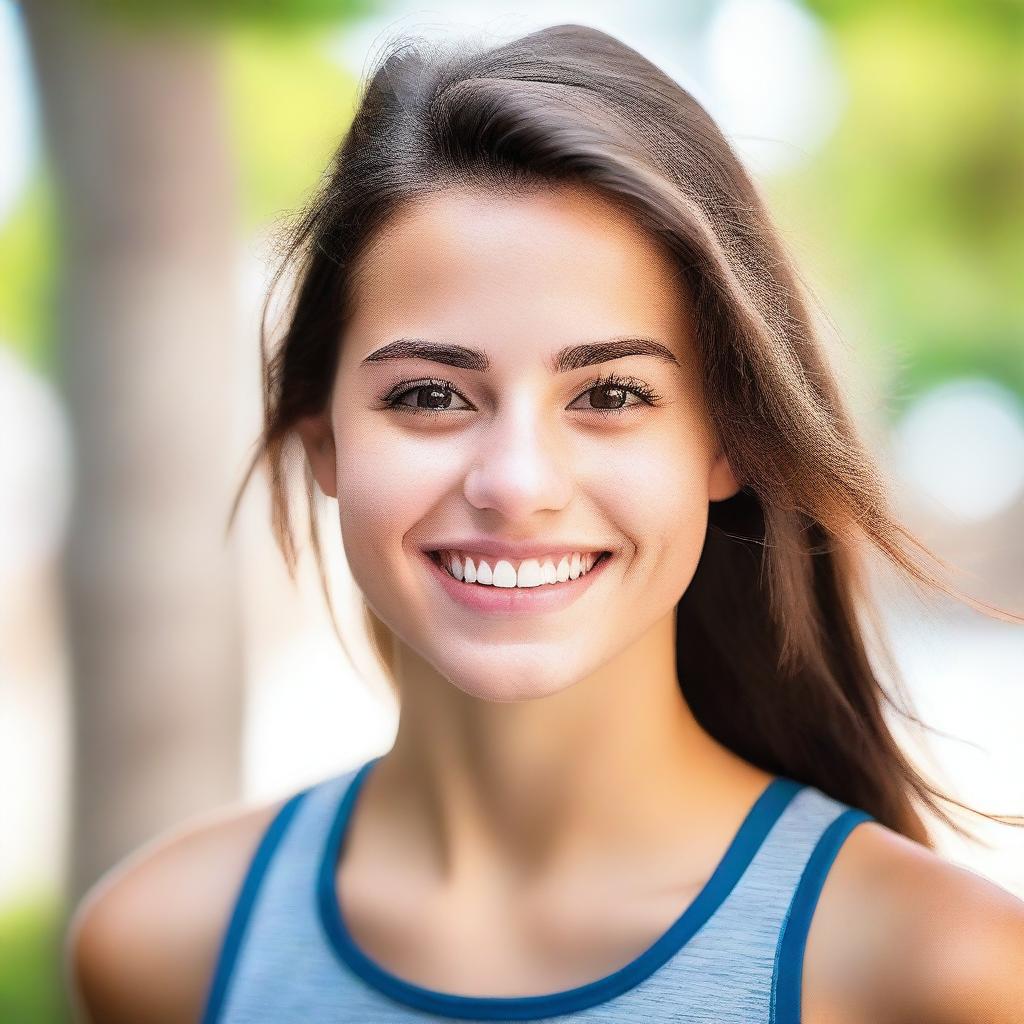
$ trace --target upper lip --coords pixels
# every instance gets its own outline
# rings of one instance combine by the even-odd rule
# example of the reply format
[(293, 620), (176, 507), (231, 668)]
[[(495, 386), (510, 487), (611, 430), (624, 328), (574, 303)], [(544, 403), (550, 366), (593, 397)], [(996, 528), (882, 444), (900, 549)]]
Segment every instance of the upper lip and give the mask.
[(444, 550), (459, 551), (515, 560), (538, 556), (610, 551), (609, 547), (598, 544), (573, 542), (527, 541), (503, 541), (495, 539), (466, 537), (432, 543), (422, 549), (429, 552)]

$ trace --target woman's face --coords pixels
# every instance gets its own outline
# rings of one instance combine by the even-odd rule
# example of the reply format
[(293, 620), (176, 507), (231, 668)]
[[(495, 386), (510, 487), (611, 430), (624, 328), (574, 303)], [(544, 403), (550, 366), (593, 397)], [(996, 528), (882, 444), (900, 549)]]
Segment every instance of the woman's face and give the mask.
[[(364, 262), (353, 315), (346, 328), (328, 417), (300, 427), (320, 488), (337, 499), (343, 544), (352, 573), (374, 613), (411, 649), (466, 695), (506, 702), (544, 696), (571, 686), (637, 643), (672, 611), (693, 577), (705, 537), (709, 501), (729, 497), (738, 489), (700, 403), (686, 300), (674, 279), (674, 267), (656, 243), (609, 203), (585, 192), (561, 190), (513, 198), (447, 192), (405, 212), (384, 231)], [(482, 584), (443, 580), (427, 553), (455, 540), (514, 542), (613, 552), (592, 578), (550, 585), (579, 594), (560, 607), (503, 614), (468, 606), (450, 594), (449, 586), (481, 588)], [(402, 338), (462, 349), (458, 366), (424, 357), (383, 358), (381, 351)], [(664, 351), (589, 362), (586, 348), (567, 358), (564, 350), (624, 339), (645, 339)], [(614, 373), (637, 391), (594, 386), (594, 379)]]

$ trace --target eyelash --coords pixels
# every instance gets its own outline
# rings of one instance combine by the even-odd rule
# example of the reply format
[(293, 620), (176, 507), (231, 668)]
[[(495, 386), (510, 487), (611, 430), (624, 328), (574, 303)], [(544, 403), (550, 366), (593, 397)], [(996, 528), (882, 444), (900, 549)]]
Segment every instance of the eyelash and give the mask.
[[(451, 411), (468, 411), (466, 410), (426, 409), (400, 404), (398, 400), (411, 392), (422, 388), (433, 387), (454, 392), (464, 401), (468, 401), (459, 391), (453, 382), (438, 378), (431, 378), (415, 383), (404, 383), (398, 386), (402, 389), (397, 391), (393, 388), (380, 399), (387, 407), (415, 414), (435, 415)], [(653, 406), (660, 404), (662, 398), (648, 385), (638, 378), (611, 373), (594, 379), (583, 389), (574, 401), (591, 391), (600, 387), (623, 389), (634, 394), (646, 404)], [(592, 409), (588, 411), (604, 414), (620, 413), (635, 407), (637, 403), (614, 409)]]

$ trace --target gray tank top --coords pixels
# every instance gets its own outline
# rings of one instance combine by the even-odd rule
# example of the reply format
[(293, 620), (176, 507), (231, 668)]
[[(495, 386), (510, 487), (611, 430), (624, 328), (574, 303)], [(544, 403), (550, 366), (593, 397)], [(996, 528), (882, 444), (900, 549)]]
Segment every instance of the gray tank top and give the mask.
[(293, 794), (269, 824), (252, 858), (236, 900), (207, 997), (203, 1024), (383, 1024), (392, 1022), (529, 1020), (701, 1024), (799, 1024), (803, 957), (811, 918), (829, 869), (849, 831), (872, 816), (793, 779), (776, 775), (754, 803), (708, 881), (663, 935), (624, 967), (585, 985), (541, 995), (480, 997), (459, 995), (416, 985), (388, 971), (361, 951), (348, 932), (335, 891), (335, 871), (358, 790), (379, 757)]

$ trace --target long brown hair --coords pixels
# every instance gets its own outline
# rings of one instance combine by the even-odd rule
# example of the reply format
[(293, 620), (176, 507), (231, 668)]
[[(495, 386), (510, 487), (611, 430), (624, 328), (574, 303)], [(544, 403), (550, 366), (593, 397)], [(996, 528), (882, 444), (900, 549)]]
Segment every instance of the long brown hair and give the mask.
[[(810, 313), (813, 294), (794, 268), (755, 185), (714, 122), (693, 96), (637, 52), (603, 31), (572, 24), (553, 26), (493, 47), (461, 40), (394, 39), (364, 81), (356, 114), (316, 192), (289, 234), (264, 309), (262, 330), (264, 429), (231, 510), (228, 529), (256, 465), (264, 463), (270, 480), (274, 535), (294, 579), (297, 554), (288, 500), (288, 465), (301, 451), (295, 444), (296, 421), (325, 411), (357, 282), (358, 262), (382, 227), (408, 203), (451, 189), (485, 189), (511, 195), (562, 185), (591, 188), (615, 203), (667, 247), (689, 292), (705, 400), (741, 489), (732, 499), (711, 503), (708, 533), (696, 574), (677, 608), (677, 668), (683, 695), (702, 728), (761, 769), (807, 782), (927, 846), (933, 845), (919, 811), (925, 806), (961, 834), (965, 831), (938, 804), (936, 797), (969, 808), (931, 786), (910, 763), (883, 719), (885, 705), (914, 723), (868, 584), (867, 550), (881, 552), (901, 578), (1019, 623), (1023, 618), (969, 598), (942, 580), (935, 569), (947, 566), (893, 517), (880, 472), (851, 418)], [(276, 288), (289, 270), (295, 271), (280, 344), (268, 352), (267, 311)], [(312, 548), (336, 631), (317, 523), (317, 491), (307, 459), (303, 459)], [(390, 632), (363, 602), (365, 621), (387, 672)], [(893, 682), (886, 689), (869, 660), (867, 638), (871, 630)]]

